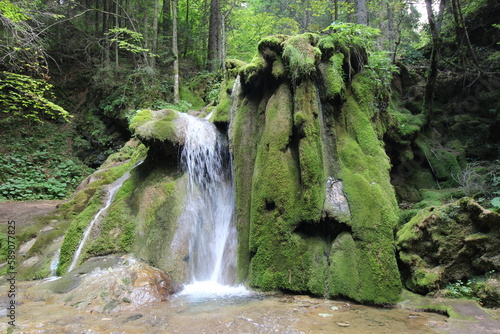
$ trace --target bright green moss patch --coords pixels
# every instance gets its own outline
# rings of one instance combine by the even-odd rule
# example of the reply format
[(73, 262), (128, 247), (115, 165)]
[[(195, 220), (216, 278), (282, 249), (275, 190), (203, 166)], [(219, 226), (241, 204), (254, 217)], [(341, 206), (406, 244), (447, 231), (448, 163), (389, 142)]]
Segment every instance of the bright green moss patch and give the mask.
[(146, 110), (141, 110), (131, 119), (130, 128), (141, 140), (153, 140), (177, 142), (178, 140), (176, 134), (176, 127), (174, 121), (178, 116), (178, 112), (171, 109), (167, 109), (156, 111)]

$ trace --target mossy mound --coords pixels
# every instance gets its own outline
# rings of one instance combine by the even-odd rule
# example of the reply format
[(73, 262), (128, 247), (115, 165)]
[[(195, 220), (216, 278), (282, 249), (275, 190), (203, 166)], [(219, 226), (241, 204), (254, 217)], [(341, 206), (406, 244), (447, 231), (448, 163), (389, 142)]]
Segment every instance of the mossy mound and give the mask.
[(465, 198), (453, 203), (422, 210), (398, 231), (396, 243), (399, 251), (399, 258), (405, 273), (405, 284), (410, 290), (420, 293), (426, 293), (437, 290), (452, 281), (463, 280), (476, 276), (500, 270), (500, 263), (498, 254), (500, 250), (500, 215), (492, 211), (486, 210), (471, 199)]
[[(358, 50), (358, 56), (366, 53), (358, 47), (340, 46), (321, 42), (324, 36), (305, 34), (291, 37), (281, 35), (264, 39), (259, 45), (259, 53), (250, 64), (240, 67), (237, 73), (241, 82), (241, 93), (233, 97), (230, 136), (234, 159), (237, 214), (239, 238), (238, 261), (238, 280), (248, 279), (250, 285), (267, 290), (282, 289), (332, 297), (343, 296), (363, 302), (383, 304), (396, 302), (401, 288), (393, 246), (393, 231), (398, 219), (398, 210), (394, 192), (389, 179), (390, 164), (382, 142), (384, 130), (374, 91), (362, 70), (363, 58), (353, 65), (349, 50)], [(344, 76), (345, 69), (351, 74)]]

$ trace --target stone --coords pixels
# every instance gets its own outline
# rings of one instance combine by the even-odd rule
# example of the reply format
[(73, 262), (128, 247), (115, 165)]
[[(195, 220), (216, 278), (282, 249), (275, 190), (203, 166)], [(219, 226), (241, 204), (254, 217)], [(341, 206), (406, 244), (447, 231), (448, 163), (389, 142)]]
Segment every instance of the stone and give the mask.
[(463, 198), (457, 202), (437, 207), (432, 207), (422, 210), (398, 231), (396, 243), (399, 251), (399, 258), (404, 270), (407, 288), (418, 293), (426, 293), (437, 290), (452, 281), (459, 280), (466, 280), (472, 277), (487, 274), (488, 272), (500, 270), (500, 214), (483, 208), (471, 198)]

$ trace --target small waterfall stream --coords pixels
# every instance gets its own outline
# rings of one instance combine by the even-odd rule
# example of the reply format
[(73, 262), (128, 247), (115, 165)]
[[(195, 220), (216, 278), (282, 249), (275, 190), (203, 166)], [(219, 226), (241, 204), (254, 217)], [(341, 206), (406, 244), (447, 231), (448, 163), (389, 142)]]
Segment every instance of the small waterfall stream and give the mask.
[[(73, 257), (71, 264), (68, 269), (68, 272), (72, 271), (75, 267), (77, 263), (79, 257), (87, 239), (89, 236), (92, 229), (98, 220), (104, 217), (104, 213), (111, 204), (116, 194), (122, 185), (130, 176), (130, 170), (123, 175), (112, 183), (108, 185), (107, 198), (105, 205), (99, 210), (85, 230), (83, 236), (77, 249)], [(142, 163), (142, 161), (132, 168), (132, 169), (136, 167)]]
[(185, 135), (185, 142), (181, 154), (181, 166), (187, 173), (189, 177), (187, 193), (187, 209), (189, 213), (191, 223), (189, 239), (189, 261), (190, 285), (185, 287), (184, 293), (227, 293), (229, 286), (234, 284), (236, 261), (237, 236), (235, 222), (235, 205), (231, 159), (227, 138), (218, 132), (215, 126), (207, 120), (193, 117), (185, 114), (181, 114), (183, 127), (182, 131)]

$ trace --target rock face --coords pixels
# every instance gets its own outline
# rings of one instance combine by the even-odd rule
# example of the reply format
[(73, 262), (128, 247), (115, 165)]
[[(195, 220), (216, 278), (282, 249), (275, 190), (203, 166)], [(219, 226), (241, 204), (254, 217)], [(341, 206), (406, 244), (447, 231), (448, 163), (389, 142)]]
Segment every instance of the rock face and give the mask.
[(232, 103), (221, 103), (214, 118), (221, 122), (227, 116), (234, 161), (239, 246), (238, 257), (238, 279), (263, 289), (284, 289), (332, 297), (345, 296), (362, 302), (381, 303), (395, 303), (401, 287), (393, 246), (393, 228), (397, 220), (398, 208), (389, 178), (389, 160), (384, 150), (382, 139), (383, 133), (383, 103), (366, 71), (361, 70), (368, 60), (361, 46), (343, 44), (334, 34), (325, 36), (307, 34), (296, 36), (275, 36), (261, 40), (258, 54), (250, 64), (228, 63), (229, 72), (237, 77), (232, 94)]
[(406, 286), (415, 292), (426, 293), (442, 288), (451, 281), (464, 279), (500, 270), (500, 214), (487, 210), (478, 205), (474, 200), (465, 198), (454, 203), (438, 207), (433, 207), (423, 210), (418, 214), (397, 233), (397, 246), (401, 263), (405, 270)]
[[(93, 265), (93, 269), (79, 277), (80, 271), (75, 271), (62, 278), (62, 282), (58, 280), (50, 283), (56, 292), (62, 293), (65, 301), (70, 305), (79, 309), (91, 312), (105, 313), (123, 311), (132, 311), (164, 301), (171, 295), (182, 288), (179, 284), (174, 283), (170, 275), (163, 271), (139, 261), (131, 255), (114, 258), (94, 258), (87, 265), (83, 267), (83, 271)], [(57, 291), (62, 286), (70, 286), (66, 291)]]

